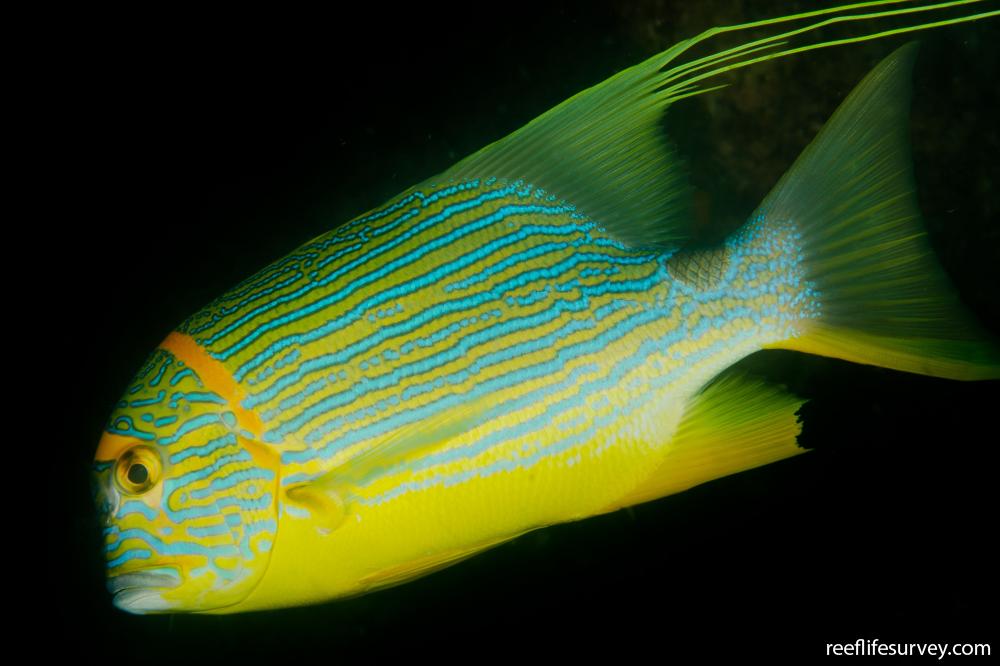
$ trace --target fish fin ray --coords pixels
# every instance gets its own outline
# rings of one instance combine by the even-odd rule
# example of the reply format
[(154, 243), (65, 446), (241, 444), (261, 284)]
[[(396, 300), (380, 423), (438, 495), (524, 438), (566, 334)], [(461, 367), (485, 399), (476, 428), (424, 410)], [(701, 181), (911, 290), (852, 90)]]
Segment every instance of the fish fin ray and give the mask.
[(489, 549), (516, 538), (521, 534), (516, 534), (488, 541), (484, 543), (469, 547), (455, 549), (429, 555), (410, 562), (401, 564), (376, 572), (362, 579), (361, 583), (369, 591), (386, 588), (428, 575), (462, 561)]
[(654, 93), (662, 60), (661, 56), (620, 73), (554, 107), (519, 130), (462, 160), (442, 176), (454, 180), (490, 176), (513, 181), (521, 180), (575, 206), (578, 213), (598, 222), (609, 234), (632, 247), (666, 249), (678, 246), (686, 240), (691, 198), (685, 163), (660, 124), (668, 100)]
[[(673, 103), (724, 87), (711, 79), (735, 69), (828, 46), (840, 45), (987, 17), (988, 13), (907, 25), (891, 25), (879, 32), (831, 41), (807, 41), (813, 32), (830, 24), (875, 19), (889, 21), (910, 14), (946, 9), (961, 2), (902, 8), (889, 7), (893, 2), (877, 1), (827, 8), (788, 16), (707, 30), (566, 100), (518, 130), (460, 161), (437, 179), (454, 180), (491, 177), (528, 183), (576, 206), (578, 212), (599, 223), (611, 235), (634, 248), (672, 251), (690, 239), (691, 195), (685, 162), (664, 130), (664, 113)], [(723, 33), (773, 28), (772, 34), (700, 58), (681, 58), (694, 47)], [(779, 31), (775, 26), (806, 21), (805, 25)]]
[(1000, 377), (1000, 349), (962, 307), (927, 240), (916, 199), (908, 139), (911, 72), (917, 48), (912, 42), (891, 54), (858, 85), (764, 201), (754, 217), (793, 221), (802, 237), (802, 262), (820, 308), (819, 317), (802, 325), (802, 335), (768, 346), (801, 351), (933, 376), (968, 380)]
[(415, 453), (424, 452), (431, 448), (437, 448), (474, 428), (486, 419), (491, 406), (487, 400), (481, 399), (445, 409), (427, 419), (419, 420), (404, 426), (391, 433), (387, 438), (347, 461), (330, 473), (341, 482), (362, 482), (373, 473), (381, 469), (387, 469), (403, 463)]
[(366, 482), (373, 474), (403, 464), (414, 454), (440, 447), (462, 434), (474, 428), (485, 420), (491, 407), (487, 400), (478, 400), (444, 410), (427, 419), (412, 422), (395, 430), (384, 439), (318, 477), (293, 486), (288, 492), (288, 497), (310, 510), (338, 507), (345, 511), (344, 505), (349, 502), (353, 488)]
[(689, 403), (657, 469), (649, 478), (608, 509), (612, 510), (645, 502), (686, 490), (700, 484), (800, 454), (807, 451), (796, 444), (801, 427), (796, 413), (804, 401), (779, 386), (730, 371), (712, 381)]

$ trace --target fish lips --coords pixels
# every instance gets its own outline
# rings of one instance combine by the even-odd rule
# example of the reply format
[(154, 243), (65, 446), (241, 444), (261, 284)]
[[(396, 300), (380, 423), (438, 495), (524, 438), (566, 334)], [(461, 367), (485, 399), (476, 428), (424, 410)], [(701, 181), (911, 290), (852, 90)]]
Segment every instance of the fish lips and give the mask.
[(113, 596), (113, 604), (119, 609), (130, 613), (139, 614), (162, 612), (170, 609), (174, 605), (162, 597), (161, 592), (165, 589), (175, 588), (181, 584), (181, 578), (173, 568), (157, 568), (155, 569), (137, 570), (110, 577), (107, 582), (107, 589)]

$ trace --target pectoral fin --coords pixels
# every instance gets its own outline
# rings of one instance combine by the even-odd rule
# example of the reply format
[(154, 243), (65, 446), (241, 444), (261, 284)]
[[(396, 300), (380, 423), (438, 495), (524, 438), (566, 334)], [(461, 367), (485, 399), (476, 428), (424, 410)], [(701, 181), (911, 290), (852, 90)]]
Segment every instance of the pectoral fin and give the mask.
[(800, 429), (796, 413), (804, 401), (780, 388), (762, 381), (738, 375), (726, 375), (709, 384), (688, 406), (676, 433), (660, 466), (646, 481), (616, 503), (610, 510), (649, 501), (688, 489), (699, 484), (796, 455), (806, 451), (795, 442)]
[(334, 470), (326, 476), (341, 483), (364, 483), (380, 471), (396, 467), (417, 455), (425, 455), (428, 450), (440, 448), (461, 435), (471, 430), (487, 419), (490, 405), (486, 400), (480, 400), (445, 409), (426, 419), (413, 422), (393, 432), (384, 440), (345, 462), (342, 466)]
[(301, 510), (308, 511), (324, 527), (331, 530), (340, 525), (349, 513), (350, 498), (355, 488), (365, 484), (380, 472), (398, 467), (414, 456), (442, 446), (474, 428), (486, 419), (489, 406), (488, 401), (482, 400), (443, 410), (430, 418), (406, 425), (391, 433), (387, 438), (348, 460), (343, 464), (314, 479), (288, 488), (285, 493), (285, 501)]

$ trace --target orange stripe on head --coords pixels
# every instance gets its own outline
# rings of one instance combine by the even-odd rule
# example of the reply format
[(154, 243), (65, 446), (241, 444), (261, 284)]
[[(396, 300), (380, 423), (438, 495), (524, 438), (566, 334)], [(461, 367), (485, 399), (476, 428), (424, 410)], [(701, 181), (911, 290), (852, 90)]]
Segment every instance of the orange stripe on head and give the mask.
[(243, 391), (230, 372), (222, 363), (214, 358), (190, 336), (177, 332), (173, 332), (158, 346), (174, 355), (174, 357), (195, 371), (205, 387), (227, 400), (240, 426), (251, 433), (258, 441), (264, 429), (259, 417), (254, 411), (243, 408), (241, 402), (244, 396)]
[(95, 457), (96, 461), (111, 461), (116, 460), (121, 453), (127, 449), (142, 442), (132, 437), (117, 434), (108, 432), (104, 432), (101, 437)]

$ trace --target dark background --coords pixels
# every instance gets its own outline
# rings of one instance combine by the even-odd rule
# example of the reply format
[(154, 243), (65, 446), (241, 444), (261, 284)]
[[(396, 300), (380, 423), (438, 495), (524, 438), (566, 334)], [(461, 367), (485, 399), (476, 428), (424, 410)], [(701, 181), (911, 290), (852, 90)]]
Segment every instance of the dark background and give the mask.
[[(62, 292), (57, 347), (74, 365), (73, 398), (58, 451), (60, 482), (52, 496), (45, 628), (55, 613), (57, 636), (84, 639), (110, 658), (342, 659), (385, 652), (468, 659), (504, 653), (576, 655), (611, 646), (622, 654), (649, 650), (664, 663), (677, 653), (819, 656), (830, 642), (872, 638), (890, 642), (991, 641), (996, 638), (996, 420), (1000, 383), (949, 382), (785, 352), (763, 352), (744, 364), (809, 398), (802, 441), (816, 452), (623, 512), (538, 531), (429, 578), (361, 598), (312, 607), (232, 616), (130, 616), (114, 609), (104, 588), (99, 536), (88, 490), (88, 468), (105, 419), (144, 356), (182, 319), (242, 278), (333, 226), (364, 212), (524, 123), (567, 97), (705, 28), (791, 13), (816, 2), (723, 2), (553, 3), (407, 10), (372, 4), (338, 14), (153, 12), (80, 15), (48, 91), (64, 137), (51, 163), (65, 184), (50, 195), (51, 226)], [(1000, 333), (1000, 173), (997, 87), (1000, 20), (922, 34), (912, 126), (918, 192), (935, 248), (964, 301), (994, 335)], [(687, 104), (672, 117), (697, 190), (699, 235), (709, 239), (733, 228), (750, 213), (856, 82), (903, 39), (820, 51), (730, 76), (731, 88)]]

